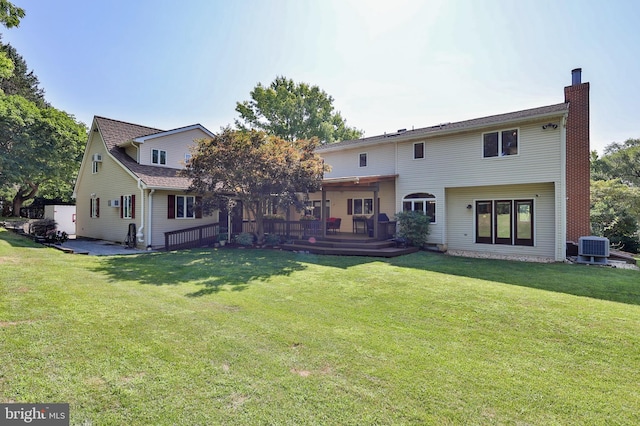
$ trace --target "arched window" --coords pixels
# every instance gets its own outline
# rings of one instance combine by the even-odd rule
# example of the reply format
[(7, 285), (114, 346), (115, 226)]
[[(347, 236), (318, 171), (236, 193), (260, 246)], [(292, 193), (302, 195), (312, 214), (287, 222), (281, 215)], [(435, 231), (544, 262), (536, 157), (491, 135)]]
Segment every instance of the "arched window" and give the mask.
[(413, 193), (404, 197), (402, 202), (403, 204), (403, 211), (421, 211), (430, 217), (430, 223), (436, 223), (436, 198), (433, 194), (427, 193)]

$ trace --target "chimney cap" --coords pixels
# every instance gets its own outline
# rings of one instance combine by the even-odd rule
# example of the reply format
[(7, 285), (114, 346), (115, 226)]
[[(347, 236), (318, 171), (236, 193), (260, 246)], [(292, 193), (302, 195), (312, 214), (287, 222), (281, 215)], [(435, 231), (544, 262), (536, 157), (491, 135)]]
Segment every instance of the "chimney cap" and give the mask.
[(581, 84), (581, 76), (582, 68), (576, 68), (572, 70), (572, 85), (577, 85)]

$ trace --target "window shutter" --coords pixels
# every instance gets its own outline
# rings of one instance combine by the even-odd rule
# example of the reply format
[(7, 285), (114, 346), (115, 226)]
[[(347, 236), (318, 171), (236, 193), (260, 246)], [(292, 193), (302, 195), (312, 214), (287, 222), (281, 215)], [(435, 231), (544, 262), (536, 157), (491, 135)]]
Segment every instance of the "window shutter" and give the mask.
[(125, 216), (123, 215), (124, 209), (124, 198), (122, 195), (120, 198), (120, 218), (122, 218)]
[(202, 202), (202, 198), (201, 196), (197, 196), (196, 195), (195, 200), (196, 205), (194, 206), (195, 212), (195, 218), (202, 218), (202, 208), (201, 204)]
[(175, 219), (175, 195), (168, 195), (168, 213), (167, 218), (170, 219)]
[(134, 219), (135, 219), (135, 194), (131, 195), (131, 218)]
[(99, 218), (100, 214), (100, 198), (96, 198), (96, 217)]
[(95, 202), (91, 199), (89, 200), (90, 202), (90, 213), (89, 217), (93, 217), (93, 202)]
[(347, 215), (352, 215), (353, 213), (353, 204), (352, 199), (348, 199), (347, 202)]

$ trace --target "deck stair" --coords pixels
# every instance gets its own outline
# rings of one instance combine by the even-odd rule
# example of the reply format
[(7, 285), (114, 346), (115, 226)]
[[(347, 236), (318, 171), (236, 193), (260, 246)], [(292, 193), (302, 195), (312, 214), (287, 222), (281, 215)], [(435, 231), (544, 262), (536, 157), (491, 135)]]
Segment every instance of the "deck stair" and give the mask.
[(334, 238), (325, 239), (295, 240), (289, 243), (282, 245), (282, 249), (286, 250), (319, 254), (354, 256), (389, 257), (394, 257), (416, 252), (419, 249), (415, 247), (398, 247), (395, 241), (361, 240)]

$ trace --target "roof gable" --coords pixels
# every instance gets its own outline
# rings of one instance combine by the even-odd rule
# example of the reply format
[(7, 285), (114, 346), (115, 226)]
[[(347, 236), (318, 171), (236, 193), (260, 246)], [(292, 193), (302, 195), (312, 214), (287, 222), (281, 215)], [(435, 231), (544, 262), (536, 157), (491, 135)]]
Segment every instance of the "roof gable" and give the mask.
[(186, 190), (190, 185), (190, 179), (180, 175), (181, 169), (148, 165), (141, 165), (127, 155), (121, 146), (127, 142), (139, 138), (159, 137), (198, 128), (210, 134), (208, 130), (198, 124), (168, 131), (96, 116), (94, 118), (95, 128), (101, 135), (107, 150), (112, 157), (135, 177), (140, 179), (144, 186), (151, 188)]

